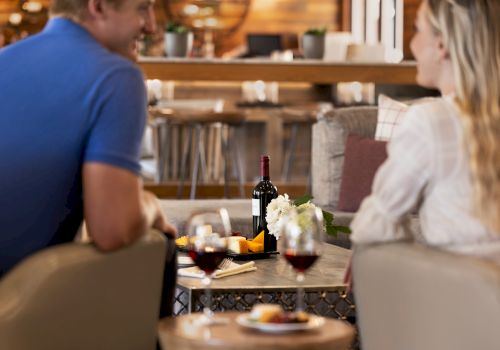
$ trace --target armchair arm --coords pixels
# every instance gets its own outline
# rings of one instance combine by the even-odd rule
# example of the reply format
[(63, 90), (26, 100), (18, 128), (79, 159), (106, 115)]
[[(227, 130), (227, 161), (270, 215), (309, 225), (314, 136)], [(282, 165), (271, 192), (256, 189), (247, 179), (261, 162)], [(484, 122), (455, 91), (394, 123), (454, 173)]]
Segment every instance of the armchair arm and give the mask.
[(415, 243), (392, 243), (364, 246), (356, 246), (353, 255), (353, 268), (354, 288), (358, 321), (363, 349), (370, 350), (382, 349), (387, 350), (448, 349), (461, 350), (477, 348), (486, 349), (498, 349), (500, 338), (498, 327), (500, 323), (500, 274), (499, 253), (488, 259), (451, 253)]
[[(88, 243), (68, 243), (48, 248), (27, 258), (5, 276), (0, 282), (0, 349), (96, 349), (104, 347), (114, 349), (145, 349), (154, 348), (162, 282), (162, 273), (165, 264), (166, 246), (164, 235), (151, 229), (147, 234), (130, 246), (113, 252), (103, 253)], [(175, 249), (171, 240), (168, 245), (170, 259), (175, 259)]]

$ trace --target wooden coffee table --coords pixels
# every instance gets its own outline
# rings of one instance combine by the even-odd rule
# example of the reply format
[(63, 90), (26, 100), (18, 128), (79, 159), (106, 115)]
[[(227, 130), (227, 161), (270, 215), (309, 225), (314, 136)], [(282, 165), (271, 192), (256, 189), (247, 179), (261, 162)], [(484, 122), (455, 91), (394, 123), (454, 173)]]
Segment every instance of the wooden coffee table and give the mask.
[(318, 329), (279, 334), (273, 334), (247, 329), (238, 325), (234, 319), (242, 313), (235, 312), (216, 313), (216, 317), (228, 318), (228, 323), (223, 325), (199, 326), (192, 322), (199, 314), (193, 314), (166, 318), (160, 321), (158, 330), (160, 343), (163, 349), (190, 350), (210, 349), (225, 350), (296, 350), (301, 349), (316, 350), (346, 350), (350, 348), (354, 335), (354, 330), (352, 326), (344, 322), (325, 318), (325, 324)]

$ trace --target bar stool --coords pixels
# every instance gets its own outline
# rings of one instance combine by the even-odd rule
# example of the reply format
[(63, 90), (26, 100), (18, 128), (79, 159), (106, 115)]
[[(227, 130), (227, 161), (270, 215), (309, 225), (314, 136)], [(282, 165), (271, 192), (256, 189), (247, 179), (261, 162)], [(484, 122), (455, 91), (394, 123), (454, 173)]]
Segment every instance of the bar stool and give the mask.
[[(289, 182), (291, 167), (296, 156), (296, 146), (299, 127), (306, 127), (312, 125), (317, 119), (317, 114), (319, 110), (319, 106), (316, 104), (313, 105), (308, 105), (293, 107), (286, 107), (281, 110), (280, 114), (283, 124), (288, 124), (290, 127), (290, 135), (288, 144), (285, 150), (282, 172), (282, 182)], [(310, 181), (310, 170), (308, 176), (308, 184)]]
[(173, 110), (166, 108), (162, 109), (156, 108), (149, 108), (149, 118), (148, 123), (151, 127), (153, 132), (154, 156), (156, 166), (155, 183), (162, 183), (171, 180), (177, 180), (179, 171), (179, 159), (178, 150), (180, 142), (180, 135), (182, 127), (182, 121), (176, 118)]
[(191, 183), (190, 199), (195, 199), (200, 167), (202, 180), (207, 183), (209, 179), (217, 181), (219, 179), (218, 171), (222, 162), (223, 172), (224, 197), (228, 197), (229, 193), (228, 187), (229, 181), (229, 163), (232, 162), (232, 168), (238, 180), (240, 197), (244, 197), (244, 174), (243, 165), (241, 161), (241, 154), (236, 137), (236, 128), (244, 123), (246, 117), (243, 113), (235, 111), (229, 112), (206, 112), (197, 114), (183, 115), (184, 123), (189, 126), (187, 136), (183, 142), (179, 184), (177, 195), (179, 199), (182, 196), (189, 154), (192, 154)]
[(240, 149), (235, 137), (236, 130), (245, 120), (245, 115), (239, 112), (177, 111), (170, 109), (153, 108), (149, 111), (152, 118), (151, 124), (155, 130), (157, 169), (156, 182), (163, 182), (170, 179), (179, 181), (177, 192), (177, 197), (181, 199), (188, 172), (191, 171), (191, 185), (190, 198), (194, 199), (196, 195), (196, 189), (200, 175), (203, 182), (220, 181), (219, 170), (222, 163), (223, 169), (224, 196), (228, 197), (229, 169), (228, 163), (232, 162), (232, 169), (238, 179), (240, 196), (244, 197), (244, 173)]

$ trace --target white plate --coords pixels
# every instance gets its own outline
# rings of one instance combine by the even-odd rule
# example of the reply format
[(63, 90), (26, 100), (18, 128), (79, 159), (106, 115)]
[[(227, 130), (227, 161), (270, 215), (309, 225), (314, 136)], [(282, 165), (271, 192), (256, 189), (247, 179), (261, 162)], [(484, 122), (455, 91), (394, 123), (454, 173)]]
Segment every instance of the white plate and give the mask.
[(240, 315), (236, 318), (236, 322), (241, 326), (248, 328), (270, 333), (280, 333), (298, 331), (310, 330), (318, 328), (324, 325), (325, 319), (322, 317), (309, 314), (309, 321), (306, 323), (285, 323), (281, 324), (275, 323), (268, 323), (256, 322), (249, 319), (250, 313)]

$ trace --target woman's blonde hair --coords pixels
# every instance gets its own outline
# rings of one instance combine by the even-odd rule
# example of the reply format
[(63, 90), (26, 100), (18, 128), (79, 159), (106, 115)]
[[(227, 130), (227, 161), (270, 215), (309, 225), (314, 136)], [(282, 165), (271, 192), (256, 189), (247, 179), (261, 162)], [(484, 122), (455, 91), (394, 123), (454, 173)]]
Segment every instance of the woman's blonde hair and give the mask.
[(460, 109), (465, 132), (464, 139), (469, 155), (475, 214), (486, 227), (496, 233), (500, 233), (500, 0), (426, 0), (428, 7), (428, 18), (434, 31), (442, 36), (443, 42), (449, 53), (455, 80), (456, 101)]

